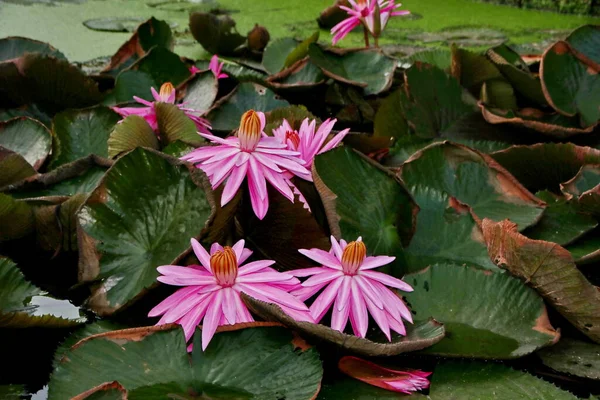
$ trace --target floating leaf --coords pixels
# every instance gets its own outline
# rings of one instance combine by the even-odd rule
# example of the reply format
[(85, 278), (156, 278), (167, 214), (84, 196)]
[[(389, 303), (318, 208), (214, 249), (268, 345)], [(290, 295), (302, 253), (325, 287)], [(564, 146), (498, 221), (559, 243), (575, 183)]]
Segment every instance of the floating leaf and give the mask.
[(130, 67), (138, 60), (154, 47), (162, 47), (172, 51), (174, 44), (174, 40), (169, 25), (164, 21), (158, 20), (153, 17), (141, 24), (140, 24), (130, 39), (121, 46), (117, 52), (112, 56), (109, 64), (103, 69), (102, 73), (116, 76), (122, 71)]
[(320, 31), (317, 31), (309, 37), (300, 43), (293, 51), (289, 53), (285, 60), (284, 67), (289, 67), (293, 65), (297, 62), (305, 58), (308, 54), (309, 46), (313, 43), (317, 43), (320, 35)]
[[(195, 350), (190, 361), (183, 334), (180, 329), (168, 326), (127, 329), (96, 335), (83, 340), (71, 348), (53, 373), (49, 386), (49, 400), (70, 398), (103, 383), (117, 380), (130, 394), (131, 398), (159, 398), (187, 396), (191, 393), (212, 398), (277, 400), (283, 398), (291, 400), (303, 400), (315, 397), (320, 387), (322, 368), (317, 352), (312, 349), (296, 348), (293, 333), (280, 326), (262, 323), (253, 323), (223, 327), (218, 330), (205, 352), (201, 351), (200, 332), (196, 334)], [(95, 372), (90, 374), (92, 365)]]
[(59, 113), (54, 117), (52, 130), (54, 135), (53, 152), (50, 163), (49, 170), (93, 154), (102, 157), (108, 157), (108, 139), (113, 128), (120, 118), (118, 114), (106, 107), (98, 107), (84, 110), (70, 110)]
[(37, 121), (29, 118), (22, 117), (10, 120), (6, 122), (0, 123), (0, 146), (19, 154), (32, 166), (37, 170), (42, 166), (51, 149), (52, 137), (46, 127)]
[(313, 178), (324, 205), (331, 232), (339, 239), (350, 241), (362, 236), (370, 254), (396, 256), (396, 260), (391, 266), (396, 273), (400, 273), (405, 269), (403, 246), (407, 245), (414, 233), (418, 208), (404, 186), (393, 174), (376, 163), (347, 147), (341, 147), (317, 156), (313, 166)]
[(178, 55), (163, 47), (154, 47), (145, 55), (141, 58), (132, 66), (132, 70), (144, 72), (151, 77), (158, 87), (165, 83), (170, 82), (176, 87), (190, 78), (191, 74), (187, 66)]
[(400, 138), (409, 134), (409, 129), (408, 124), (401, 110), (401, 103), (404, 97), (404, 93), (400, 89), (395, 91), (383, 100), (375, 116), (374, 125), (374, 131), (373, 135), (377, 137), (381, 137)]
[(143, 22), (143, 19), (139, 18), (123, 17), (106, 17), (104, 18), (99, 18), (91, 19), (83, 21), (83, 25), (92, 30), (98, 31), (109, 32), (132, 32), (137, 28), (139, 24)]
[[(286, 61), (289, 55), (298, 47), (299, 43), (293, 38), (281, 38), (269, 43), (269, 44), (265, 49), (263, 57), (262, 64), (269, 74), (275, 74), (288, 67), (292, 64), (286, 65)], [(301, 59), (305, 57), (300, 57)]]
[(509, 270), (511, 274), (518, 277), (534, 288), (540, 295), (580, 331), (596, 342), (600, 342), (600, 291), (588, 281), (582, 273), (577, 269), (569, 252), (555, 243), (531, 240), (518, 233), (514, 224), (509, 221), (495, 223), (485, 218), (482, 223), (483, 234), (488, 247), (490, 258), (500, 267)]
[[(424, 352), (449, 357), (461, 357), (491, 359), (518, 358), (557, 341), (560, 334), (551, 326), (543, 301), (535, 292), (508, 274), (496, 273), (450, 264), (436, 264), (420, 272), (407, 275), (403, 279), (416, 290), (405, 294), (406, 301), (410, 304), (414, 320), (422, 320), (431, 317), (445, 325), (447, 337)], [(470, 288), (467, 290), (459, 290), (460, 287)]]
[(279, 108), (289, 106), (288, 102), (279, 98), (270, 90), (262, 86), (249, 83), (241, 83), (235, 90), (225, 97), (217, 101), (209, 113), (208, 118), (211, 122), (213, 130), (218, 131), (223, 131), (228, 133), (239, 127), (241, 117), (247, 110), (251, 109), (258, 111), (267, 112)]
[(198, 74), (188, 82), (185, 88), (185, 95), (183, 101), (186, 105), (186, 107), (199, 111), (206, 111), (213, 105), (218, 93), (218, 81), (212, 72), (213, 71), (205, 71)]
[(596, 229), (585, 235), (581, 238), (565, 247), (571, 254), (574, 260), (577, 265), (583, 265), (595, 262), (600, 260), (600, 229), (596, 228)]
[(4, 148), (0, 146), (0, 188), (1, 188), (36, 174), (36, 172), (32, 166), (19, 154)]
[(120, 158), (106, 174), (100, 185), (95, 189), (79, 212), (80, 281), (87, 282), (97, 281), (94, 292), (89, 301), (91, 308), (103, 315), (110, 314), (134, 300), (149, 287), (155, 285), (158, 274), (156, 268), (161, 265), (172, 264), (189, 246), (190, 237), (199, 237), (203, 228), (213, 218), (214, 200), (208, 181), (204, 174), (195, 168), (182, 165), (177, 161), (157, 153), (138, 148)]
[(508, 218), (518, 224), (520, 230), (535, 224), (541, 217), (545, 204), (529, 192), (504, 169), (490, 157), (461, 145), (444, 142), (433, 144), (414, 154), (402, 167), (400, 175), (403, 181), (408, 187), (425, 186), (439, 192), (447, 193), (460, 203), (470, 207), (479, 218), (488, 218), (498, 221)]
[(556, 193), (560, 193), (559, 185), (573, 178), (584, 164), (600, 164), (600, 151), (587, 147), (578, 146), (571, 143), (541, 143), (529, 146), (513, 146), (490, 155), (505, 168), (523, 185), (533, 192), (547, 189)]
[(462, 86), (470, 90), (473, 95), (478, 95), (484, 83), (493, 80), (503, 80), (503, 76), (495, 65), (482, 54), (475, 53), (457, 46), (453, 44), (452, 49), (452, 57), (451, 74), (458, 79)]
[(290, 67), (284, 70), (279, 73), (268, 78), (268, 83), (273, 87), (280, 90), (285, 89), (310, 89), (325, 82), (325, 77), (320, 68), (311, 63), (308, 57), (299, 61)]
[(371, 95), (378, 94), (389, 89), (392, 83), (394, 72), (397, 66), (397, 62), (380, 51), (375, 49), (368, 49), (353, 51), (346, 51), (341, 54), (323, 51), (317, 44), (313, 43), (309, 45), (308, 53), (312, 62), (323, 70), (323, 73), (329, 77), (344, 83), (364, 88), (364, 95)]
[(544, 364), (556, 371), (588, 379), (600, 380), (600, 345), (567, 338), (563, 338), (556, 345), (542, 350), (536, 353), (541, 359)]
[(11, 36), (13, 37), (7, 37), (0, 39), (0, 61), (6, 61), (21, 57), (26, 53), (39, 53), (45, 55), (52, 56), (58, 59), (67, 59), (62, 53), (52, 46), (47, 43), (23, 37)]
[(2, 226), (2, 230), (0, 230), (0, 242), (19, 238), (24, 236), (33, 231), (34, 225), (33, 211), (30, 206), (26, 203), (18, 201), (7, 195), (0, 193), (0, 225)]
[(66, 301), (56, 300), (46, 296), (43, 291), (27, 281), (15, 263), (6, 258), (0, 258), (0, 284), (3, 289), (0, 294), (0, 327), (20, 328), (35, 327), (61, 328), (72, 327), (80, 324), (85, 321), (79, 314), (79, 309)]
[(585, 26), (573, 33), (574, 39), (568, 38), (564, 41), (557, 42), (544, 53), (540, 67), (540, 74), (543, 91), (550, 105), (562, 114), (569, 116), (580, 115), (585, 128), (594, 125), (600, 120), (600, 98), (596, 95), (600, 89), (600, 59), (597, 55), (597, 49), (593, 49), (600, 41), (600, 30), (596, 27)]
[(155, 101), (152, 95), (151, 90), (152, 87), (157, 88), (161, 87), (155, 81), (151, 75), (145, 72), (136, 70), (126, 70), (119, 74), (116, 79), (114, 90), (105, 99), (103, 104), (110, 105), (133, 102), (133, 95), (149, 101)]
[(418, 63), (429, 64), (434, 66), (442, 70), (446, 71), (450, 71), (451, 65), (451, 54), (449, 50), (442, 48), (437, 48), (439, 49), (421, 51), (403, 59), (402, 61), (412, 65)]
[(392, 333), (392, 342), (388, 341), (386, 337), (375, 329), (371, 333), (367, 333), (367, 338), (362, 338), (337, 331), (325, 325), (296, 320), (290, 317), (277, 305), (254, 299), (242, 293), (242, 298), (251, 311), (265, 319), (279, 322), (309, 337), (323, 341), (329, 344), (333, 344), (351, 352), (367, 356), (388, 356), (420, 350), (430, 346), (442, 340), (445, 333), (444, 326), (433, 319), (406, 326), (407, 330), (406, 336), (402, 336)]
[(198, 134), (197, 128), (194, 122), (176, 105), (168, 103), (156, 102), (155, 108), (158, 125), (158, 129), (162, 140), (167, 143), (172, 143), (176, 141), (181, 141), (188, 144), (196, 146), (205, 142), (204, 138)]
[(518, 108), (516, 96), (512, 85), (503, 79), (497, 79), (484, 82), (481, 88), (481, 99), (482, 103), (490, 107), (498, 108), (506, 110), (514, 110)]
[(210, 13), (205, 13), (195, 12), (190, 14), (190, 18), (189, 22), (190, 30), (195, 39), (200, 43), (205, 50), (211, 54), (230, 55), (234, 53), (236, 49), (246, 42), (246, 38), (238, 33), (235, 27), (235, 21), (227, 15), (217, 16)]
[(159, 143), (156, 134), (144, 118), (137, 115), (129, 115), (115, 126), (108, 139), (108, 157), (113, 158), (124, 152), (140, 147), (151, 148), (157, 150), (159, 149)]

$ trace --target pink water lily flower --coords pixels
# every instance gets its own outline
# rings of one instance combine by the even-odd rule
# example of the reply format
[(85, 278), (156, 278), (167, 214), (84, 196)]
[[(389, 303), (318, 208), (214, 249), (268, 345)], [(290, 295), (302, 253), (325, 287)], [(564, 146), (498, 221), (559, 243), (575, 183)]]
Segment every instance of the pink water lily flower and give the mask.
[[(334, 35), (332, 41), (334, 45), (342, 39), (355, 28), (362, 24), (369, 33), (377, 40), (386, 26), (391, 16), (398, 16), (410, 14), (410, 11), (396, 11), (397, 8), (401, 7), (401, 4), (395, 4), (395, 0), (348, 0), (352, 7), (338, 6), (348, 13), (349, 17), (339, 23), (331, 29), (331, 33)], [(368, 46), (368, 38), (365, 33), (366, 46)]]
[(313, 321), (306, 305), (287, 292), (300, 286), (298, 279), (289, 273), (281, 273), (269, 267), (276, 261), (266, 260), (256, 261), (243, 265), (253, 252), (245, 248), (245, 241), (241, 240), (231, 247), (224, 247), (215, 242), (212, 246), (209, 254), (197, 240), (191, 239), (192, 248), (201, 265), (181, 266), (169, 265), (158, 267), (158, 271), (163, 275), (156, 279), (165, 284), (183, 287), (148, 312), (150, 317), (162, 316), (158, 324), (176, 323), (182, 326), (187, 342), (191, 339), (196, 328), (202, 320), (202, 350), (206, 349), (218, 326), (255, 321), (239, 295), (243, 292), (256, 299), (276, 304), (291, 317), (300, 321)]
[(298, 132), (292, 128), (288, 121), (284, 119), (281, 126), (273, 130), (273, 135), (283, 143), (286, 144), (289, 150), (300, 152), (300, 157), (305, 163), (305, 168), (310, 168), (316, 155), (329, 151), (338, 145), (348, 133), (350, 129), (345, 129), (334, 136), (330, 141), (325, 144), (326, 139), (331, 132), (337, 120), (335, 119), (328, 119), (321, 124), (316, 130), (316, 120), (310, 121), (307, 117), (302, 123)]
[(420, 370), (406, 369), (401, 370), (386, 368), (366, 360), (351, 356), (346, 356), (339, 360), (338, 366), (341, 371), (350, 376), (371, 385), (392, 391), (407, 394), (428, 388), (430, 385), (428, 378), (432, 372), (425, 372)]
[(277, 138), (269, 137), (264, 133), (265, 121), (264, 113), (250, 110), (243, 115), (236, 136), (222, 138), (207, 134), (201, 135), (217, 145), (201, 147), (185, 155), (180, 159), (194, 163), (207, 174), (214, 190), (226, 181), (221, 200), (222, 207), (228, 203), (236, 194), (242, 183), (246, 178), (253, 210), (257, 217), (262, 220), (268, 211), (269, 203), (266, 181), (272, 185), (284, 196), (293, 202), (294, 198), (288, 177), (292, 174), (312, 182), (312, 177), (310, 173), (304, 166), (304, 161), (298, 157), (299, 152), (288, 150), (286, 145), (280, 142)]
[(372, 270), (395, 261), (395, 257), (383, 256), (366, 256), (367, 250), (361, 236), (355, 241), (348, 243), (343, 239), (338, 242), (332, 235), (331, 239), (332, 249), (328, 252), (315, 248), (310, 250), (300, 249), (300, 253), (322, 265), (318, 267), (290, 271), (295, 277), (311, 277), (302, 283), (302, 288), (291, 292), (304, 302), (324, 288), (309, 308), (314, 319), (319, 322), (333, 305), (331, 328), (343, 332), (349, 318), (355, 335), (364, 338), (368, 328), (369, 313), (389, 340), (391, 340), (390, 329), (404, 336), (406, 332), (402, 319), (412, 323), (411, 313), (400, 297), (399, 297), (387, 287), (399, 289), (408, 292), (413, 290), (411, 286), (400, 279)]
[(195, 65), (193, 65), (189, 68), (189, 72), (193, 75), (194, 75), (202, 71), (202, 70)]
[[(155, 109), (155, 104), (159, 102), (175, 104), (176, 95), (176, 91), (174, 87), (170, 82), (165, 82), (160, 88), (158, 93), (154, 87), (150, 88), (155, 101), (151, 102), (143, 99), (137, 96), (133, 96), (134, 100), (146, 106), (147, 107), (111, 107), (115, 112), (124, 117), (131, 115), (138, 115), (145, 119), (155, 132), (158, 132), (158, 126), (157, 117)], [(202, 112), (185, 107), (185, 104), (178, 104), (177, 107), (184, 112), (186, 116), (194, 122), (199, 132), (204, 133), (210, 133), (210, 124), (206, 119), (199, 117)]]
[(229, 76), (226, 74), (221, 72), (224, 64), (224, 62), (219, 63), (219, 59), (217, 55), (213, 55), (211, 59), (209, 64), (209, 68), (217, 79), (227, 78)]

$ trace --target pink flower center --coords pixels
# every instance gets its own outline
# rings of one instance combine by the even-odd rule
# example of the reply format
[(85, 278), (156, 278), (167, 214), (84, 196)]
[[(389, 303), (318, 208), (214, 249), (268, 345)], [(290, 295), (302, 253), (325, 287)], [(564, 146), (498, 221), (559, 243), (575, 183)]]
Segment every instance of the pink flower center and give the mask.
[(232, 248), (227, 246), (221, 250), (216, 252), (211, 256), (210, 261), (211, 269), (216, 279), (218, 284), (224, 287), (229, 287), (235, 284), (238, 272), (238, 268), (236, 255)]
[(241, 150), (248, 152), (254, 151), (261, 138), (261, 122), (257, 113), (253, 110), (249, 110), (242, 116), (239, 129), (237, 133), (240, 143)]
[(300, 139), (299, 135), (297, 131), (287, 131), (285, 136), (286, 142), (287, 143), (288, 141), (292, 144), (293, 150), (297, 150), (300, 144)]
[(346, 275), (356, 275), (366, 256), (366, 248), (365, 244), (361, 241), (354, 241), (349, 243), (343, 251), (342, 256), (341, 262), (343, 271)]
[(369, 14), (369, 6), (367, 0), (358, 0), (357, 3), (360, 13), (363, 18), (368, 16)]
[(162, 102), (169, 102), (169, 99), (171, 95), (175, 90), (174, 86), (169, 82), (165, 82), (160, 88), (159, 95), (161, 99)]

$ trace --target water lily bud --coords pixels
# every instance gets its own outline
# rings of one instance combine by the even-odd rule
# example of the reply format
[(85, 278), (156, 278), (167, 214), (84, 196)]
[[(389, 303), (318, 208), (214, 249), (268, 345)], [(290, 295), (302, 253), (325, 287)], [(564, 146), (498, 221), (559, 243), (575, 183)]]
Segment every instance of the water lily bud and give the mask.
[(247, 37), (248, 39), (248, 45), (251, 50), (256, 51), (263, 51), (267, 45), (270, 39), (270, 35), (268, 31), (265, 27), (255, 24), (255, 27), (249, 32)]

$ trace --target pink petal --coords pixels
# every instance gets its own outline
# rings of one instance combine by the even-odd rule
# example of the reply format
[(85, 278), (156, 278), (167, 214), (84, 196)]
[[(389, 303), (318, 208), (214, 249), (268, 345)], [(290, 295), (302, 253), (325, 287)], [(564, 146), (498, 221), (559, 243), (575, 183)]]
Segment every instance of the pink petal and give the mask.
[(351, 322), (353, 329), (355, 335), (364, 338), (368, 329), (368, 315), (367, 308), (359, 288), (355, 281), (352, 279), (351, 288), (351, 308), (350, 312), (351, 318)]
[(302, 286), (307, 287), (324, 284), (326, 284), (335, 279), (344, 276), (344, 274), (342, 271), (323, 269), (321, 273), (314, 275), (302, 283)]
[(350, 292), (352, 277), (346, 276), (338, 294), (338, 298), (336, 302), (336, 306), (338, 311), (342, 311), (343, 308), (348, 308), (349, 302)]
[(202, 329), (202, 350), (204, 351), (210, 342), (219, 324), (220, 319), (222, 315), (221, 305), (223, 296), (223, 291), (217, 291), (209, 305), (203, 322)]
[(221, 207), (225, 206), (229, 201), (234, 198), (242, 183), (245, 177), (249, 164), (245, 163), (238, 167), (234, 167), (233, 171), (229, 177), (227, 182), (225, 185), (221, 198)]
[(314, 248), (309, 250), (305, 249), (299, 249), (298, 251), (302, 254), (323, 266), (342, 271), (342, 267), (340, 261), (334, 256), (323, 250)]
[(370, 314), (373, 318), (377, 324), (384, 333), (389, 341), (391, 341), (391, 336), (390, 329), (386, 312), (377, 306), (375, 304), (370, 298), (365, 296), (364, 299)]
[(251, 175), (247, 175), (247, 180), (250, 196), (252, 207), (255, 214), (260, 220), (264, 219), (269, 207), (269, 201), (268, 196), (261, 198), (256, 187), (256, 183), (254, 181)]
[(148, 313), (148, 317), (155, 317), (163, 314), (174, 307), (181, 302), (191, 295), (195, 294), (196, 288), (194, 287), (187, 287), (185, 288), (179, 289), (156, 306)]
[(412, 292), (414, 289), (409, 285), (403, 281), (386, 274), (380, 272), (367, 270), (360, 270), (359, 273), (361, 275), (377, 281), (387, 286), (395, 288), (402, 290), (406, 292)]
[(232, 250), (234, 251), (236, 255), (236, 259), (238, 260), (238, 266), (240, 263), (239, 261), (242, 255), (242, 253), (244, 249), (245, 244), (245, 240), (243, 239), (241, 239), (232, 246)]
[(362, 270), (366, 270), (380, 267), (388, 264), (394, 261), (396, 257), (382, 256), (369, 256), (365, 258), (365, 259), (359, 269)]
[(251, 296), (261, 300), (289, 307), (300, 311), (308, 309), (305, 304), (292, 295), (282, 290), (275, 287), (271, 287), (267, 284), (256, 283), (254, 284), (236, 283), (233, 288), (239, 292), (244, 292)]
[(257, 162), (254, 157), (249, 157), (249, 172), (255, 185), (256, 190), (261, 199), (267, 198), (267, 193), (266, 182), (262, 169)]
[(193, 335), (196, 328), (204, 316), (208, 307), (211, 303), (215, 293), (211, 293), (210, 295), (205, 298), (193, 308), (191, 312), (187, 313), (179, 322), (181, 325), (184, 331), (186, 342), (190, 340)]
[(217, 244), (216, 242), (211, 245), (210, 254), (212, 255), (219, 251), (223, 251), (223, 246), (221, 246), (218, 242)]
[(298, 269), (289, 271), (293, 276), (300, 277), (305, 277), (313, 275), (319, 274), (324, 271), (322, 267), (311, 267), (313, 268)]
[(292, 202), (294, 201), (294, 196), (292, 191), (289, 186), (288, 182), (284, 179), (282, 175), (272, 171), (267, 168), (263, 168), (262, 172), (264, 176), (271, 184), (274, 187), (285, 197)]
[(352, 278), (356, 283), (361, 291), (364, 297), (369, 299), (381, 310), (383, 310), (384, 306), (382, 301), (378, 294), (377, 290), (372, 286), (368, 279), (365, 279), (358, 275), (357, 275)]
[(350, 129), (345, 129), (337, 134), (337, 135), (328, 142), (324, 147), (319, 150), (318, 154), (321, 154), (330, 150), (334, 148), (339, 144), (341, 143), (345, 136), (349, 133)]
[[(208, 303), (204, 304), (203, 302), (207, 300), (209, 296), (212, 296), (212, 293), (208, 293), (200, 294), (196, 293), (190, 296), (175, 307), (165, 313), (163, 318), (165, 323), (173, 323), (179, 321), (184, 321), (185, 317), (193, 310), (204, 307), (204, 310)], [(194, 328), (199, 322), (203, 315), (200, 315), (198, 320), (192, 328)], [(198, 312), (202, 312), (201, 308)]]
[(225, 317), (228, 323), (232, 325), (236, 323), (236, 313), (237, 313), (235, 297), (239, 296), (233, 289), (229, 288), (222, 289), (223, 293), (222, 310)]
[(343, 259), (342, 258), (342, 254), (343, 252), (338, 242), (332, 234), (330, 237), (331, 245), (332, 243), (332, 248), (336, 258), (339, 260)]
[(259, 261), (251, 262), (239, 268), (238, 273), (238, 277), (244, 276), (250, 274), (261, 271), (269, 267), (275, 263), (275, 261), (269, 260), (261, 260)]
[(244, 248), (242, 252), (242, 254), (238, 259), (238, 265), (242, 265), (253, 253), (251, 250)]
[(325, 284), (321, 285), (323, 286), (320, 285), (308, 287), (304, 287), (300, 286), (300, 287), (291, 291), (290, 293), (297, 298), (302, 301), (305, 301), (310, 298), (315, 294), (320, 291)]
[(238, 276), (236, 282), (243, 283), (266, 283), (289, 279), (295, 279), (290, 275), (285, 274), (272, 270), (274, 271), (258, 272), (249, 274), (242, 276)]
[(310, 308), (311, 315), (316, 321), (320, 321), (331, 306), (336, 296), (338, 290), (343, 280), (338, 277), (338, 279), (336, 279), (328, 285), (326, 289), (315, 299)]
[[(332, 314), (331, 324), (331, 328), (340, 332), (344, 332), (348, 320), (349, 314), (351, 307), (345, 304), (341, 304), (341, 297), (338, 292), (338, 294), (336, 297)], [(350, 277), (345, 277), (342, 286), (347, 282), (349, 287)]]

